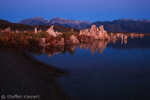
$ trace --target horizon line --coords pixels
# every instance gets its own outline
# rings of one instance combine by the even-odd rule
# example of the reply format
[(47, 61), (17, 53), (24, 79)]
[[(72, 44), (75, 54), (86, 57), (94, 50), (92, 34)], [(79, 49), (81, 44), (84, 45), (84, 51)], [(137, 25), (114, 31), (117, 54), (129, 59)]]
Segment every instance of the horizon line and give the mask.
[[(109, 20), (105, 20), (103, 21), (99, 20), (91, 22), (92, 21), (86, 21), (84, 22), (88, 22), (92, 23), (100, 21), (101, 22), (112, 22), (116, 20), (132, 20), (137, 21), (142, 20), (146, 20), (150, 21), (150, 19), (146, 19), (146, 18), (139, 19), (127, 18), (118, 18), (120, 19)], [(21, 20), (18, 22), (14, 22), (6, 19), (0, 19), (3, 20), (13, 23), (19, 23), (21, 21), (27, 19), (36, 18), (36, 17), (40, 17), (46, 20), (51, 20), (55, 18), (57, 18), (69, 20), (82, 21), (84, 20), (82, 20), (70, 19), (58, 17), (54, 17), (50, 19), (46, 19), (40, 16), (35, 16), (35, 17), (25, 18)]]

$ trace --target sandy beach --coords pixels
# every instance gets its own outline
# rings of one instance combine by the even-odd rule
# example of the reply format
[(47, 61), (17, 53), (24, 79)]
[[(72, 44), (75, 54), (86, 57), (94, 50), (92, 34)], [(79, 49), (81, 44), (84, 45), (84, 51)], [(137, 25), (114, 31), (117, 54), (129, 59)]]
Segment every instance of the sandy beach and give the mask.
[[(20, 96), (28, 95), (26, 96), (35, 96), (34, 100), (68, 100), (68, 98), (62, 95), (58, 88), (57, 87), (54, 83), (54, 79), (58, 78), (59, 76), (64, 75), (64, 71), (60, 69), (55, 68), (50, 66), (43, 65), (34, 61), (30, 59), (24, 54), (24, 50), (17, 49), (11, 48), (0, 48), (0, 94), (1, 96), (4, 95), (6, 100), (7, 98), (8, 100), (7, 96), (11, 96), (15, 98), (14, 94), (15, 95)], [(31, 97), (30, 100), (34, 98), (32, 97)], [(19, 98), (22, 99), (24, 98)]]

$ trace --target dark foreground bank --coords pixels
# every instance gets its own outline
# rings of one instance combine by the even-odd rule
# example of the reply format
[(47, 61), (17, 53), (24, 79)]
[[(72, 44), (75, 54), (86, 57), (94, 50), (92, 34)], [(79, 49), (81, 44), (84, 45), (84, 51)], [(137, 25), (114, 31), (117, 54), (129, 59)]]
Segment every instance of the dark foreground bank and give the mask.
[(0, 93), (1, 99), (9, 99), (16, 100), (16, 99), (20, 100), (24, 99), (45, 100), (67, 100), (69, 99), (61, 94), (56, 86), (53, 81), (58, 77), (66, 73), (63, 70), (48, 66), (37, 63), (33, 61), (26, 56), (25, 55), (23, 50), (10, 48), (0, 48)]

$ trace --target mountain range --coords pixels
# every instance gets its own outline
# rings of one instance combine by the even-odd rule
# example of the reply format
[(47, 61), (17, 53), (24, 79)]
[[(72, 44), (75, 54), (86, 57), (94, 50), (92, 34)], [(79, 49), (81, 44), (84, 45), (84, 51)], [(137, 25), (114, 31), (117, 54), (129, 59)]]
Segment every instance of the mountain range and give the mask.
[(150, 20), (144, 19), (140, 20), (128, 19), (120, 19), (112, 21), (98, 21), (91, 23), (87, 21), (68, 20), (63, 18), (55, 18), (48, 20), (43, 19), (45, 18), (39, 17), (35, 17), (33, 18), (25, 19), (21, 21), (18, 23), (12, 23), (2, 20), (0, 22), (0, 29), (3, 29), (10, 26), (11, 27), (15, 29), (17, 28), (26, 29), (32, 29), (36, 26), (38, 26), (40, 28), (45, 30), (52, 25), (55, 25), (61, 29), (59, 30), (63, 31), (63, 29), (65, 29), (64, 31), (70, 30), (72, 28), (77, 29), (76, 31), (80, 31), (78, 29), (83, 29), (92, 27), (90, 26), (92, 25), (96, 25), (98, 28), (100, 25), (104, 25), (105, 30), (107, 30), (109, 32), (126, 32), (143, 33), (150, 33)]
[(43, 19), (45, 18), (39, 17), (35, 17), (33, 18), (25, 19), (19, 22), (19, 24), (32, 25), (47, 25), (45, 26), (50, 25), (56, 25), (68, 27), (79, 29), (82, 29), (91, 24), (89, 23), (91, 22), (85, 21), (81, 21), (73, 20), (69, 20), (62, 18), (58, 18), (58, 17), (48, 20)]
[(85, 28), (90, 28), (92, 24), (93, 25), (96, 25), (97, 27), (101, 25), (104, 25), (104, 28), (109, 32), (129, 32), (144, 33), (150, 33), (150, 20), (144, 19), (140, 20), (128, 19), (118, 19), (120, 20), (108, 21), (103, 21), (105, 22), (99, 21), (95, 22)]
[[(16, 31), (14, 30), (25, 31), (34, 31), (34, 30), (36, 26), (39, 31), (40, 29), (44, 31), (45, 31), (49, 28), (50, 28), (51, 25), (46, 26), (44, 25), (26, 25), (17, 23), (13, 23), (3, 20), (0, 19), (0, 30), (3, 30), (9, 27), (12, 29), (10, 30)], [(67, 27), (55, 25), (54, 28), (55, 31), (63, 32), (67, 32), (71, 30), (72, 29)], [(75, 32), (79, 32), (79, 30), (78, 29), (74, 29)]]

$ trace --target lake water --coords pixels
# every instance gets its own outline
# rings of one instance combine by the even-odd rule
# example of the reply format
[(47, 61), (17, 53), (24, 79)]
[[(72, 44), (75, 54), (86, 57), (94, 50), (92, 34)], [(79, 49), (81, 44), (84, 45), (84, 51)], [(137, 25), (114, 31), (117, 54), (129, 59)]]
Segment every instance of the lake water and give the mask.
[(76, 100), (150, 100), (150, 36), (145, 36), (142, 38), (139, 37), (135, 38), (130, 38), (126, 41), (117, 40), (113, 42), (105, 41), (96, 41), (92, 43), (83, 43), (79, 45), (74, 45), (62, 47), (52, 48), (46, 48), (39, 50), (29, 50), (32, 56), (41, 61), (47, 64), (49, 64), (59, 68), (67, 70), (70, 74), (62, 77), (58, 80), (61, 85), (67, 94)]

